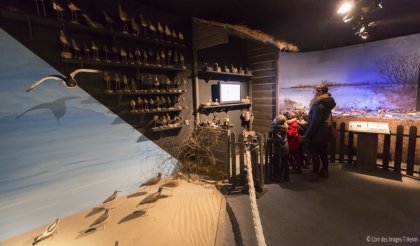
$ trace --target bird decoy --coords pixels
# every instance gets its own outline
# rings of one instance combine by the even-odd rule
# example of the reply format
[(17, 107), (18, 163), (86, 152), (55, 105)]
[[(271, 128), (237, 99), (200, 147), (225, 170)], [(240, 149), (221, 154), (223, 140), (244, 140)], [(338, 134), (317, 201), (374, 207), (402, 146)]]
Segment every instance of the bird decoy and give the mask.
[(127, 53), (124, 49), (120, 49), (120, 54), (122, 62), (127, 63)]
[(121, 87), (121, 80), (118, 73), (117, 72), (114, 76), (115, 86), (115, 91), (118, 92), (122, 92)]
[(146, 36), (148, 24), (143, 15), (141, 14), (139, 14), (140, 20), (140, 24), (144, 32), (145, 37)]
[(139, 36), (140, 28), (139, 24), (135, 21), (134, 17), (131, 17), (131, 22), (130, 20), (131, 28), (133, 32), (132, 34), (135, 36)]
[(56, 75), (50, 75), (46, 77), (45, 77), (38, 81), (32, 84), (26, 91), (27, 92), (31, 91), (32, 90), (41, 85), (44, 81), (49, 80), (59, 80), (68, 88), (74, 88), (77, 86), (77, 82), (74, 77), (80, 73), (98, 73), (102, 72), (100, 70), (88, 69), (77, 69), (69, 74), (68, 76)]
[(35, 245), (40, 242), (52, 236), (57, 233), (57, 230), (60, 220), (58, 217), (56, 220), (47, 225), (47, 226), (42, 234), (38, 235), (35, 237), (33, 242), (32, 245)]
[(78, 45), (74, 39), (71, 40), (73, 51), (74, 49), (75, 54), (75, 58), (80, 59), (82, 59), (81, 54), (81, 50), (79, 44)]
[(125, 92), (130, 92), (128, 85), (128, 79), (125, 73), (123, 76), (124, 91)]
[(108, 28), (111, 30), (113, 30), (113, 26), (115, 23), (115, 22), (104, 10), (103, 12), (105, 21), (108, 25)]
[(73, 2), (70, 2), (67, 6), (69, 9), (71, 13), (71, 20), (72, 18), (71, 22), (77, 24), (78, 24), (77, 16), (77, 12), (80, 12), (81, 10), (80, 8), (76, 6)]
[(144, 61), (143, 64), (147, 66), (148, 64), (149, 66), (148, 61), (148, 55), (145, 49), (143, 52), (143, 57)]
[(184, 36), (180, 31), (178, 34), (178, 39), (180, 42), (181, 43), (185, 42), (184, 41)]
[(140, 185), (139, 188), (146, 186), (152, 186), (158, 184), (161, 179), (161, 175), (162, 175), (159, 171), (158, 175), (149, 179), (145, 182)]
[(112, 51), (114, 55), (114, 61), (117, 63), (121, 62), (119, 60), (118, 48), (113, 46), (112, 49)]
[[(46, 18), (46, 11), (44, 3), (44, 0), (39, 0), (41, 4), (43, 13), (43, 14)], [(38, 4), (38, 0), (34, 0), (36, 5), (37, 15), (40, 16), (40, 9)]]
[(118, 10), (119, 16), (121, 20), (122, 22), (123, 20), (123, 33), (127, 34), (129, 33), (128, 30), (128, 22), (130, 22), (130, 18), (126, 12), (125, 14), (125, 12), (122, 8), (121, 4), (118, 5)]
[(142, 64), (141, 61), (141, 52), (137, 47), (135, 50), (134, 56), (135, 54), (137, 64)]
[(105, 71), (104, 73), (104, 77), (103, 78), (106, 83), (106, 91), (107, 93), (111, 93), (113, 92), (111, 88), (111, 77), (108, 72)]
[(70, 42), (66, 36), (64, 32), (64, 30), (60, 30), (60, 34), (59, 39), (60, 41), (63, 45), (63, 52), (68, 52), (68, 47), (70, 46)]
[(160, 56), (162, 63), (161, 65), (164, 66), (166, 66), (166, 55), (164, 50), (161, 50)]
[(156, 66), (161, 67), (161, 60), (159, 52), (156, 52), (156, 56), (155, 60), (156, 64), (154, 65), (158, 65)]
[(138, 203), (136, 207), (140, 206), (141, 205), (146, 204), (147, 206), (146, 210), (148, 210), (150, 204), (154, 203), (158, 201), (161, 195), (162, 187), (159, 187), (158, 191), (153, 193), (152, 193), (143, 199)]
[(171, 39), (172, 33), (170, 29), (166, 24), (165, 27), (165, 34), (167, 38), (168, 43)]
[(103, 214), (98, 218), (90, 225), (88, 230), (86, 232), (92, 231), (90, 230), (93, 229), (98, 229), (99, 226), (102, 226), (102, 229), (105, 229), (105, 226), (108, 221), (110, 217), (110, 210), (114, 208), (106, 208)]
[(164, 29), (162, 25), (161, 25), (159, 21), (158, 21), (157, 25), (157, 29), (159, 33), (159, 39), (162, 40), (163, 40), (164, 34)]
[(86, 58), (86, 59), (90, 60), (90, 47), (85, 43), (87, 42), (83, 42), (83, 46), (84, 54)]
[(104, 44), (102, 49), (104, 53), (105, 57), (105, 61), (109, 63), (112, 61), (108, 58), (108, 56), (109, 50), (106, 44)]
[(172, 50), (169, 49), (167, 53), (168, 58), (167, 61), (167, 66), (171, 66), (171, 62)]
[(153, 82), (154, 90), (158, 92), (159, 92), (160, 81), (159, 80), (157, 76), (158, 75), (156, 75)]
[(128, 53), (128, 57), (129, 59), (128, 60), (130, 64), (135, 64), (134, 61), (134, 56), (132, 52), (130, 50)]
[(139, 97), (138, 96), (137, 101), (138, 109), (139, 111), (143, 111), (143, 100)]
[(63, 20), (63, 11), (65, 10), (57, 1), (53, 0), (53, 5), (52, 3), (53, 8), (56, 12), (57, 19), (62, 20)]
[(173, 42), (177, 43), (178, 36), (174, 28), (172, 31), (172, 38)]
[(83, 13), (82, 16), (85, 20), (88, 25), (89, 26), (96, 29), (103, 29), (104, 27), (103, 25), (97, 22), (92, 20), (87, 14)]
[(133, 78), (131, 78), (131, 83), (130, 88), (131, 86), (131, 92), (137, 92), (137, 87), (135, 81), (135, 79)]
[(93, 60), (100, 61), (99, 56), (99, 48), (94, 41), (91, 41), (91, 48), (93, 52)]
[(176, 65), (179, 61), (178, 53), (175, 51), (174, 54), (174, 62)]
[(184, 69), (186, 68), (184, 64), (184, 61), (185, 59), (182, 53), (180, 53), (179, 59), (181, 63), (181, 68)]
[(111, 195), (104, 200), (101, 205), (104, 206), (105, 206), (111, 203), (116, 200), (117, 196), (117, 193), (122, 191), (116, 190), (115, 190), (112, 195)]

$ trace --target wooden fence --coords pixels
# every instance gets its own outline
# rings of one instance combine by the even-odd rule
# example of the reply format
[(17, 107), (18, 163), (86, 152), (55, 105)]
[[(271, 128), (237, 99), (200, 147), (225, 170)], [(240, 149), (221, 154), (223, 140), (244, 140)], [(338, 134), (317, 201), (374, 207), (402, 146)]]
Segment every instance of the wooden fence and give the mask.
[[(245, 151), (250, 151), (254, 182), (261, 187), (266, 183), (270, 182), (269, 177), (271, 176), (273, 167), (271, 161), (273, 153), (268, 134), (264, 135), (258, 133), (253, 137), (250, 136), (246, 137), (241, 133), (237, 139), (235, 134), (231, 133), (229, 139), (226, 170), (230, 175), (231, 184), (235, 187), (242, 187), (246, 185)], [(377, 166), (386, 171), (392, 170), (394, 173), (403, 174), (419, 179), (420, 177), (419, 169), (420, 163), (415, 163), (416, 147), (416, 142), (420, 137), (417, 133), (417, 127), (411, 126), (409, 130), (409, 134), (404, 134), (404, 126), (398, 125), (396, 133), (386, 134), (383, 135), (383, 141), (382, 152), (379, 159), (383, 159), (381, 163), (377, 162)], [(357, 148), (355, 140), (355, 133), (347, 131), (345, 123), (341, 122), (339, 128), (339, 136), (329, 144), (329, 156), (331, 162), (339, 161), (340, 163), (357, 166), (357, 156), (356, 154)], [(406, 162), (402, 163), (403, 157), (403, 150), (407, 151), (406, 156)], [(409, 143), (407, 147), (403, 148), (404, 141)], [(391, 155), (391, 146), (394, 146), (393, 155)], [(335, 123), (333, 127), (337, 127)]]

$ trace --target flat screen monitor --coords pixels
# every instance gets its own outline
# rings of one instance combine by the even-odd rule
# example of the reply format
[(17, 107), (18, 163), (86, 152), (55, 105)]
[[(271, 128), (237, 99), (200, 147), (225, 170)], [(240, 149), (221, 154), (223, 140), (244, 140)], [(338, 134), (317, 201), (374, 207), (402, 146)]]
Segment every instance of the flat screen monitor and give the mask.
[(220, 103), (223, 104), (232, 103), (236, 103), (241, 102), (241, 83), (239, 82), (230, 82), (220, 81), (219, 83)]

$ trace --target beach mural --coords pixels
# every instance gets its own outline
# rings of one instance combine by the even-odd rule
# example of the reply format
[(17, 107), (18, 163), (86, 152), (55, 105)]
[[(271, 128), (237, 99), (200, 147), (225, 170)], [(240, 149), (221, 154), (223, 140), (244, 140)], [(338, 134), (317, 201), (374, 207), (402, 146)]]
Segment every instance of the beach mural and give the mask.
[(338, 112), (363, 111), (375, 113), (381, 110), (407, 112), (412, 112), (416, 106), (416, 93), (420, 62), (420, 34), (418, 34), (379, 41), (322, 51), (302, 53), (280, 53), (279, 61), (280, 109), (297, 107), (301, 108), (308, 107), (310, 101), (313, 96), (313, 86), (322, 82), (329, 84), (330, 92), (336, 100), (337, 105), (335, 109)]
[(0, 242), (60, 218), (99, 204), (115, 190), (120, 190), (122, 195), (135, 191), (141, 183), (161, 171), (165, 177), (174, 171), (173, 163), (162, 161), (168, 159), (169, 155), (86, 93), (79, 88), (69, 89), (55, 81), (47, 81), (37, 88), (29, 92), (24, 92), (29, 85), (47, 75), (59, 73), (0, 29), (0, 49), (2, 54), (0, 70), (0, 225)]

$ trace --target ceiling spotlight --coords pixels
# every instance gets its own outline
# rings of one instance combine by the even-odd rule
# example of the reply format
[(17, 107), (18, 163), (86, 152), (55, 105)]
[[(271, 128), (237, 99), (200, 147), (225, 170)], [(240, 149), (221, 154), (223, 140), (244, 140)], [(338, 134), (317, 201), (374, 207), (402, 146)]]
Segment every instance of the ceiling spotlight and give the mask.
[(375, 7), (379, 8), (383, 8), (382, 3), (382, 1), (380, 0), (374, 0)]
[(360, 27), (359, 32), (359, 33), (363, 33), (365, 30), (366, 29), (364, 25)]
[(339, 8), (337, 12), (338, 14), (342, 14), (350, 12), (353, 7), (353, 4), (351, 2), (347, 1), (345, 1)]

